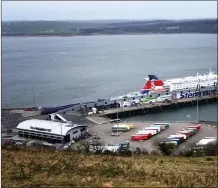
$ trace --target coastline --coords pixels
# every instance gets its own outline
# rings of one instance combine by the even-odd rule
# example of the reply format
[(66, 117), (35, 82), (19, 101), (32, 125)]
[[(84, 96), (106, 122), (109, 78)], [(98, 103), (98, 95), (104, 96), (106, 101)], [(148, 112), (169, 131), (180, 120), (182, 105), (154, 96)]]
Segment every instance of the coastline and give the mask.
[(193, 34), (218, 34), (216, 33), (208, 33), (192, 32), (178, 33), (180, 32), (176, 33), (126, 33), (118, 34), (120, 33), (116, 34), (117, 33), (111, 34), (92, 34), (88, 35), (82, 34), (67, 34), (69, 35), (61, 34), (53, 34), (49, 35), (43, 34), (25, 35), (2, 35), (2, 38), (11, 38), (28, 37), (78, 37), (82, 36), (80, 37), (89, 36), (113, 36), (117, 35), (115, 36), (128, 35), (172, 35), (181, 34), (183, 35), (190, 34), (188, 35)]

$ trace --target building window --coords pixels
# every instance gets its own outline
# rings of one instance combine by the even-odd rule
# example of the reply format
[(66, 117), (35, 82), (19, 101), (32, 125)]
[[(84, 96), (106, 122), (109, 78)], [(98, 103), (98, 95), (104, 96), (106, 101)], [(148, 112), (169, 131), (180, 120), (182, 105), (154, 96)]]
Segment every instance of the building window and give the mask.
[(78, 131), (74, 131), (73, 134), (79, 133), (78, 132)]
[(81, 128), (80, 131), (83, 132), (87, 129), (85, 128)]

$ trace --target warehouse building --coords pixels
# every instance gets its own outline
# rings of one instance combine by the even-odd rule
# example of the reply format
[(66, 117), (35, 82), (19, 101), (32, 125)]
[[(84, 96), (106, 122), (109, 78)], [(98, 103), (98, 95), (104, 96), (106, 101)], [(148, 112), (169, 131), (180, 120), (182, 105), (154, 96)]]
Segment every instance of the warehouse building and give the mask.
[(22, 137), (32, 138), (37, 139), (43, 140), (54, 143), (59, 142), (63, 142), (65, 143), (70, 141), (71, 140), (77, 139), (84, 136), (88, 134), (87, 126), (83, 125), (71, 124), (73, 123), (67, 122), (57, 122), (45, 120), (31, 119), (33, 120), (27, 120), (20, 123), (17, 127), (18, 135)]

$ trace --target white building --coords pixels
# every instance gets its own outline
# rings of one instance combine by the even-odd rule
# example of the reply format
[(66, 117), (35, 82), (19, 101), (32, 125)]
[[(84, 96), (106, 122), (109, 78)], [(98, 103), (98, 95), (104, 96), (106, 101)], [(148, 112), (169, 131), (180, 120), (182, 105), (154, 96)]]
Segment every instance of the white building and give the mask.
[(27, 120), (20, 123), (17, 127), (18, 135), (22, 137), (28, 137), (33, 138), (50, 141), (51, 142), (61, 142), (61, 140), (64, 142), (68, 142), (71, 140), (73, 140), (83, 136), (87, 134), (87, 126), (74, 124), (67, 122), (57, 122), (45, 120), (31, 119), (33, 120)]

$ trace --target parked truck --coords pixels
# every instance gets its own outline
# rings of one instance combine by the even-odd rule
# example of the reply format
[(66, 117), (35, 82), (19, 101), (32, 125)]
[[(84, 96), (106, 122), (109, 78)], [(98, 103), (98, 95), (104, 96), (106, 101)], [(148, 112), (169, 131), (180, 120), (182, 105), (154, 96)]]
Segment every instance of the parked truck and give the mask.
[(125, 132), (130, 130), (130, 127), (126, 125), (114, 125), (112, 128), (112, 132)]
[(156, 129), (143, 129), (141, 130), (140, 130), (136, 133), (148, 133), (148, 132), (152, 134), (153, 135), (157, 134), (158, 132), (158, 130)]
[(148, 140), (149, 139), (149, 135), (143, 134), (135, 134), (137, 135), (132, 135), (131, 138), (132, 141), (141, 141)]
[(186, 135), (171, 135), (167, 138), (180, 138), (184, 141), (186, 139)]
[(143, 129), (146, 130), (157, 130), (157, 134), (158, 133), (160, 132), (160, 128), (156, 127), (147, 127)]
[(181, 138), (174, 138), (172, 139), (168, 139), (171, 141), (176, 141), (177, 143), (177, 145), (179, 145), (183, 142)]
[(164, 130), (164, 126), (162, 125), (149, 125), (149, 127), (159, 127), (161, 132), (162, 131)]
[(169, 128), (169, 123), (154, 123), (154, 125), (162, 125), (164, 128), (165, 129)]
[(175, 133), (175, 135), (182, 136), (183, 136), (185, 141), (187, 138), (187, 136), (185, 134)]
[(179, 131), (176, 133), (184, 134), (188, 137), (191, 137), (193, 135), (192, 132), (188, 131)]
[(147, 126), (150, 128), (155, 128), (159, 131), (157, 132), (161, 132), (162, 131), (162, 127), (157, 125), (152, 126), (154, 125), (152, 125)]
[(149, 136), (150, 137), (156, 134), (156, 131), (151, 130), (149, 131), (138, 131), (136, 134), (136, 135), (145, 134)]
[(134, 124), (129, 124), (123, 123), (125, 124), (117, 124), (122, 127), (122, 126), (126, 127), (127, 126), (131, 129), (135, 128), (134, 127)]

